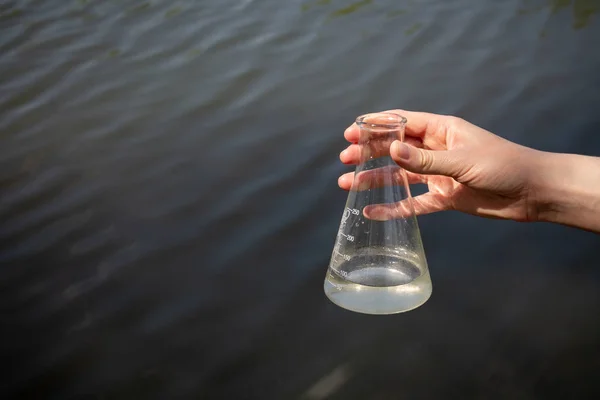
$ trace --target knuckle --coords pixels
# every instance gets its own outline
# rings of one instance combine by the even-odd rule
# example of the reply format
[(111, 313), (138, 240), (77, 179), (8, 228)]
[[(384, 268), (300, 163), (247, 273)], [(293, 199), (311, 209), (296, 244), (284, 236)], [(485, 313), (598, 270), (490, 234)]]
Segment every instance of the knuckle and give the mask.
[(462, 124), (466, 121), (462, 118), (457, 116), (452, 116), (451, 115), (450, 120), (453, 125), (457, 125), (457, 126)]
[(433, 155), (430, 152), (426, 151), (421, 151), (420, 164), (421, 168), (426, 171), (433, 169), (434, 161)]
[(459, 130), (462, 126), (463, 128), (466, 121), (463, 118), (455, 116), (448, 116), (446, 122), (446, 127), (450, 132)]

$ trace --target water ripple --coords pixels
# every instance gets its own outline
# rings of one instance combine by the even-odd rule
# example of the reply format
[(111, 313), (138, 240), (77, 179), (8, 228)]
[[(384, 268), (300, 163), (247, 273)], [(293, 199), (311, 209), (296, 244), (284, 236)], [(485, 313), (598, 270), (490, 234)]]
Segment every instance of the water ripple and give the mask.
[[(364, 328), (355, 315), (343, 312), (323, 300), (321, 285), (346, 193), (336, 187), (338, 174), (352, 169), (339, 164), (338, 153), (346, 145), (341, 132), (359, 112), (397, 106), (455, 113), (498, 129), (504, 136), (535, 146), (592, 153), (599, 151), (595, 137), (598, 71), (596, 8), (585, 0), (480, 2), (427, 0), (419, 2), (366, 1), (190, 0), (79, 0), (0, 1), (0, 301), (11, 366), (8, 389), (26, 398), (140, 397), (228, 397), (295, 398), (339, 365), (350, 365), (369, 387), (375, 380), (342, 354), (360, 347), (374, 364), (410, 382), (419, 382), (418, 374), (397, 368), (398, 357), (418, 356), (426, 375), (444, 376), (468, 344), (485, 360), (491, 336), (479, 341), (461, 332), (497, 331), (517, 322), (526, 337), (540, 337), (536, 331), (472, 285), (471, 271), (481, 271), (476, 287), (493, 288), (488, 281), (508, 265), (519, 265), (506, 277), (524, 282), (521, 291), (525, 299), (529, 281), (542, 282), (528, 264), (553, 267), (581, 293), (581, 299), (555, 308), (556, 287), (537, 299), (559, 311), (530, 309), (569, 325), (589, 323), (581, 332), (598, 333), (588, 318), (597, 307), (593, 278), (585, 288), (563, 268), (576, 262), (578, 274), (591, 268), (597, 240), (570, 230), (502, 224), (491, 233), (489, 223), (453, 213), (420, 218), (438, 289), (438, 298), (416, 315), (416, 324), (402, 325), (402, 341), (422, 336), (424, 320), (431, 332), (451, 314), (455, 331), (450, 341), (434, 334), (422, 340), (437, 343), (449, 355), (441, 368), (429, 353), (390, 352), (399, 338), (386, 321)], [(479, 296), (502, 312), (470, 330), (483, 309), (469, 306)], [(320, 340), (341, 330), (355, 333), (332, 344)], [(349, 380), (334, 391), (339, 397), (360, 387)], [(557, 231), (565, 250), (548, 255)], [(449, 239), (447, 226), (460, 227), (461, 240)], [(585, 297), (590, 314), (573, 314)], [(390, 336), (384, 350), (370, 346)], [(558, 347), (548, 345), (545, 354), (552, 356)], [(318, 384), (311, 395), (323, 396)], [(493, 248), (503, 257), (489, 257)], [(547, 336), (546, 345), (559, 336)]]

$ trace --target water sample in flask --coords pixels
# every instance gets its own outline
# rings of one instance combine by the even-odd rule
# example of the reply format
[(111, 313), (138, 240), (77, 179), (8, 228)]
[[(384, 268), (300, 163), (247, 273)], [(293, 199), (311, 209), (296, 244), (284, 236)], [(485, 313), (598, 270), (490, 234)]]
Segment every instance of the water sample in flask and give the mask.
[(390, 111), (362, 115), (356, 119), (360, 134), (356, 146), (360, 155), (342, 217), (324, 284), (325, 294), (332, 302), (345, 309), (366, 314), (393, 314), (412, 310), (424, 304), (432, 294), (432, 285), (421, 237), (413, 205), (406, 173), (391, 157), (389, 151), (392, 142), (396, 140), (404, 141), (406, 118)]

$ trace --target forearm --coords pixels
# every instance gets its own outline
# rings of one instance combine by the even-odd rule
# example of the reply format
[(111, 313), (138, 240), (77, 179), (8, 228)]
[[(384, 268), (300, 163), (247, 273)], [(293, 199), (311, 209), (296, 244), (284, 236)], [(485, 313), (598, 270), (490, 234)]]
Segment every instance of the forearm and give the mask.
[(533, 187), (533, 196), (535, 200), (538, 212), (538, 220), (572, 226), (600, 233), (600, 157), (595, 157), (572, 154), (564, 154), (544, 152), (538, 152), (539, 159), (534, 173), (536, 177)]

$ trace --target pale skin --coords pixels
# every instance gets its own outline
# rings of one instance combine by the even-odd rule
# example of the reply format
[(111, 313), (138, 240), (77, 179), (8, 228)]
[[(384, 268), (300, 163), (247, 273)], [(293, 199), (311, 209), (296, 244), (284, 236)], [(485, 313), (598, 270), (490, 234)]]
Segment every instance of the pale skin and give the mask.
[[(407, 117), (404, 143), (395, 141), (381, 150), (384, 156), (389, 154), (396, 163), (406, 171), (409, 183), (423, 183), (428, 185), (428, 192), (413, 198), (413, 203), (416, 216), (448, 210), (455, 210), (483, 217), (528, 222), (544, 221), (566, 225), (600, 233), (600, 157), (546, 152), (516, 144), (457, 117), (404, 110), (387, 110)], [(340, 155), (340, 161), (351, 166), (359, 162), (359, 128), (353, 123), (344, 133), (345, 139), (351, 143)], [(366, 217), (377, 220), (400, 218), (407, 208), (392, 204), (382, 204), (366, 208), (364, 212)], [(342, 189), (350, 190), (354, 179), (354, 172), (341, 175), (337, 183)], [(367, 182), (374, 186), (378, 185), (377, 178), (374, 174)]]

